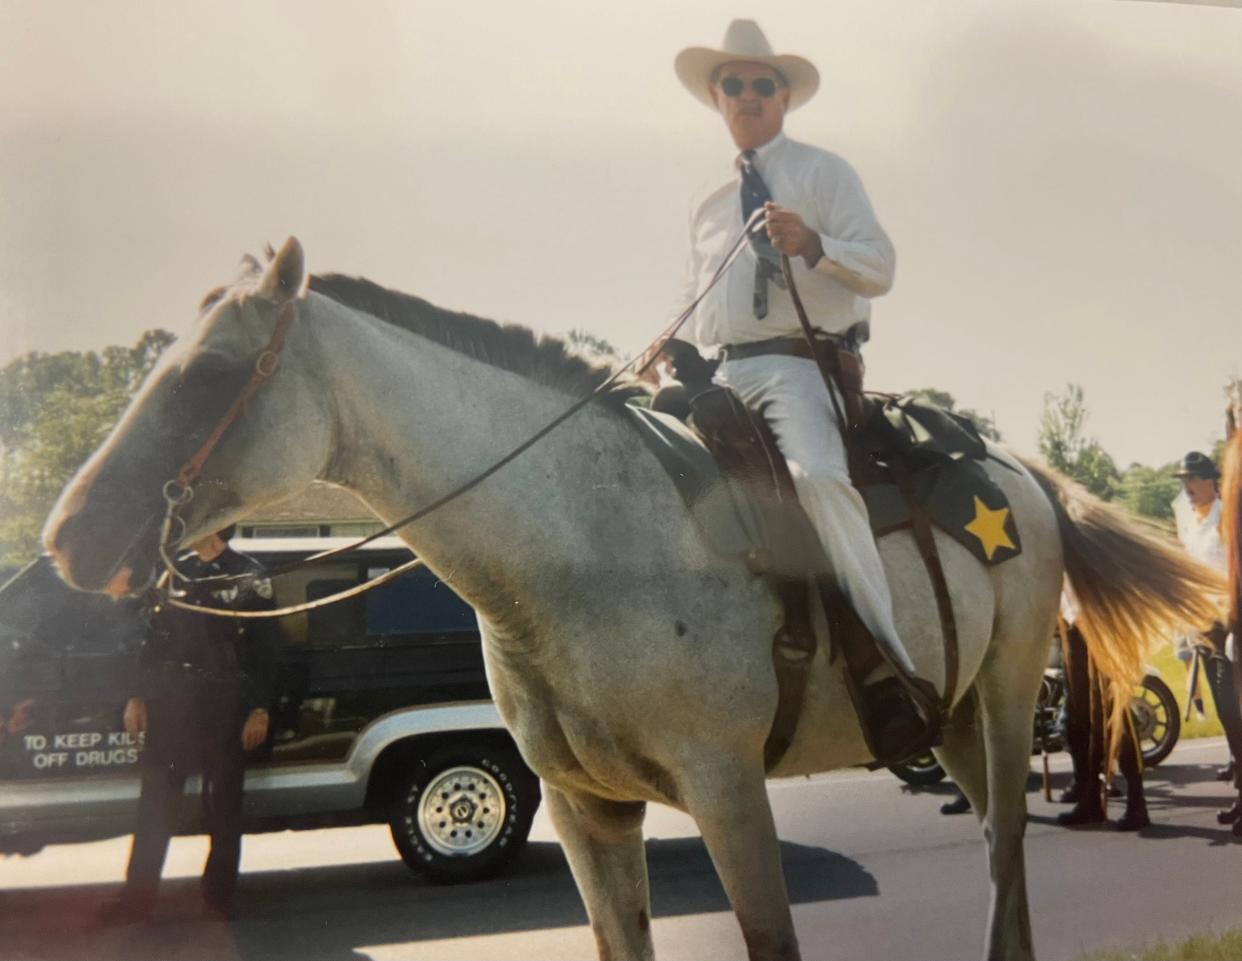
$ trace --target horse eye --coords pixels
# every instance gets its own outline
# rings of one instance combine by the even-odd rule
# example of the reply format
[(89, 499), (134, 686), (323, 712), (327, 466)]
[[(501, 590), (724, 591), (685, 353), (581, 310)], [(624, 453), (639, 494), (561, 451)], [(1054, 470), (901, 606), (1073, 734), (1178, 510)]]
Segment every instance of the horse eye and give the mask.
[(173, 385), (172, 391), (174, 400), (187, 414), (208, 409), (228, 400), (238, 390), (237, 383), (244, 373), (239, 365), (226, 362), (223, 358), (210, 356), (194, 360), (183, 372)]

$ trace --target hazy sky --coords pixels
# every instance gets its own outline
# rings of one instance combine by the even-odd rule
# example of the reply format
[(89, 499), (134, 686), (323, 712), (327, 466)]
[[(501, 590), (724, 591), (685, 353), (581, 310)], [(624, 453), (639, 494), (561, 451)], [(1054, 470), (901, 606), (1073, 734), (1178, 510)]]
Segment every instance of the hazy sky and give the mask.
[(1118, 461), (1164, 462), (1219, 438), (1225, 379), (1242, 372), (1242, 9), (1110, 0), (838, 0), (727, 8), (716, 2), (538, 0), (483, 2), (56, 3), (0, 1), (0, 364), (27, 350), (76, 349), (131, 342), (147, 327), (186, 328), (206, 290), (231, 278), (241, 254), (296, 233), (314, 270), (356, 272), (440, 304), (556, 333), (581, 326), (633, 352), (662, 328), (685, 255), (687, 198), (734, 154), (719, 119), (680, 88), (670, 63), (684, 45), (718, 45), (730, 16), (757, 16), (777, 50), (810, 57), (822, 73), (821, 92), (787, 121), (789, 134), (839, 152), (856, 166), (899, 253), (895, 290), (875, 303), (868, 385), (888, 391), (935, 384), (994, 417), (1015, 447), (1032, 450), (1044, 392), (1083, 383), (1095, 433)]

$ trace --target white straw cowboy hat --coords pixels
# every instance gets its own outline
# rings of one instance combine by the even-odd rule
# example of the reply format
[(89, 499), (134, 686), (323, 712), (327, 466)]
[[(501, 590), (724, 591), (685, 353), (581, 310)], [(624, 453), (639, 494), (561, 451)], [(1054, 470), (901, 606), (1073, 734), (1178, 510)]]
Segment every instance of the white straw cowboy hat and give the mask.
[(683, 50), (675, 58), (674, 68), (683, 85), (698, 99), (710, 107), (716, 109), (710, 83), (713, 72), (723, 64), (742, 61), (767, 64), (779, 72), (788, 83), (790, 92), (789, 110), (795, 109), (810, 99), (818, 89), (819, 75), (814, 65), (804, 58), (794, 55), (775, 55), (766, 37), (754, 20), (733, 20), (727, 28), (721, 50), (693, 46)]

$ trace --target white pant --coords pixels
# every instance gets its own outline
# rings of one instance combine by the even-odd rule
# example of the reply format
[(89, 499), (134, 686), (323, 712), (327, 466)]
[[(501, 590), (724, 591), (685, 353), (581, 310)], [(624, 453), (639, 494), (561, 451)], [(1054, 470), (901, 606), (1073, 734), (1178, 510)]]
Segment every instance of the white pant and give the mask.
[(749, 408), (762, 410), (788, 463), (799, 499), (810, 518), (842, 587), (865, 625), (911, 675), (916, 673), (900, 640), (893, 619), (891, 593), (868, 520), (865, 502), (850, 481), (845, 447), (828, 391), (817, 364), (812, 360), (782, 355), (762, 355), (735, 360), (726, 360), (717, 371), (716, 380), (734, 390)]

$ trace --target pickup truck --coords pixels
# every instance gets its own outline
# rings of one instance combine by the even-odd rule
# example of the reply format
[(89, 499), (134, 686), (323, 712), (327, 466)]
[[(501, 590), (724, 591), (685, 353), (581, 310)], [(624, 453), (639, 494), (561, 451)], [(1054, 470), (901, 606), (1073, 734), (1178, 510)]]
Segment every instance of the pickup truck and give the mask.
[[(281, 619), (283, 639), (268, 745), (251, 755), (245, 782), (245, 825), (250, 833), (387, 822), (400, 856), (413, 869), (440, 883), (476, 879), (499, 871), (523, 847), (540, 800), (539, 781), (523, 762), (489, 695), (474, 611), (431, 572), (420, 567), (360, 596)], [(60, 581), (47, 558), (39, 558), (0, 588), (0, 854), (30, 854), (49, 844), (102, 839), (131, 832), (137, 804), (142, 740), (123, 731), (123, 704), (133, 693), (144, 626), (139, 603), (72, 591)], [(396, 567), (413, 556), (397, 538), (383, 538), (336, 558), (282, 575), (273, 581), (275, 603), (282, 606), (326, 597)], [(349, 543), (346, 538), (233, 539), (234, 547), (271, 566)], [(183, 834), (199, 831), (199, 804), (185, 803)], [(201, 789), (197, 778), (189, 779), (187, 795)]]

